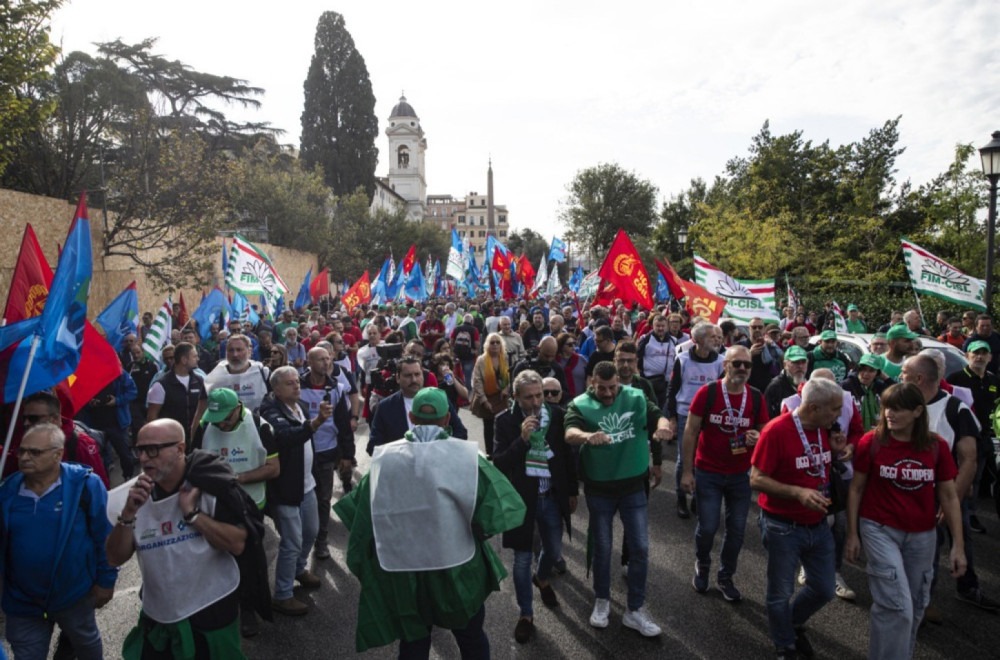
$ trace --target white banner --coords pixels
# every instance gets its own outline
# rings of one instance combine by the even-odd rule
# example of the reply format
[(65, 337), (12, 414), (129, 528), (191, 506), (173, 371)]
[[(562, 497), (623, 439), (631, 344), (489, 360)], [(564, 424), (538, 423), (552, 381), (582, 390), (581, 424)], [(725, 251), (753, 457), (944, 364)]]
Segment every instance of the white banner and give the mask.
[(965, 274), (944, 261), (915, 244), (904, 239), (901, 241), (906, 264), (912, 287), (917, 293), (934, 296), (954, 303), (981, 311), (985, 311), (985, 282)]
[(738, 280), (713, 266), (696, 254), (694, 258), (695, 272), (695, 281), (709, 292), (726, 299), (725, 315), (739, 321), (748, 322), (753, 318), (759, 318), (765, 321), (779, 322), (780, 318), (775, 308), (775, 280)]

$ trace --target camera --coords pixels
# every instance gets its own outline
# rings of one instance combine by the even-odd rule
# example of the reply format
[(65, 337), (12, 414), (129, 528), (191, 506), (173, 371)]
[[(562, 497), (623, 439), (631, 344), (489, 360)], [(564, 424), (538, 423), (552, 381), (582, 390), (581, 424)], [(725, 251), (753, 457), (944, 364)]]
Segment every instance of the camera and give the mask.
[(384, 398), (399, 390), (399, 386), (396, 377), (398, 369), (398, 362), (403, 353), (403, 344), (399, 343), (383, 344), (375, 347), (379, 358), (376, 368), (371, 373), (371, 384), (374, 391)]

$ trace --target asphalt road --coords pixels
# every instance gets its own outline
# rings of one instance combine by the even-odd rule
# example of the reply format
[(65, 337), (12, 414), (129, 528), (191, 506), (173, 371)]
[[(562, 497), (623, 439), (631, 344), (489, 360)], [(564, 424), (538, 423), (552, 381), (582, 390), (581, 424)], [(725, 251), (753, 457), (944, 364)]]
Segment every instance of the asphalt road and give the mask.
[[(702, 596), (692, 590), (694, 520), (680, 520), (675, 514), (676, 498), (666, 479), (673, 469), (665, 469), (665, 485), (653, 491), (650, 503), (650, 560), (646, 608), (665, 632), (659, 638), (647, 639), (621, 625), (627, 586), (615, 567), (612, 579), (612, 625), (599, 631), (588, 624), (594, 594), (584, 566), (587, 511), (583, 496), (573, 520), (573, 540), (564, 539), (564, 553), (569, 571), (553, 581), (561, 606), (549, 611), (535, 592), (535, 636), (528, 644), (518, 645), (512, 637), (518, 613), (510, 577), (487, 602), (486, 625), (494, 658), (773, 658), (764, 604), (765, 558), (756, 523), (757, 507), (753, 505), (736, 582), (743, 594), (742, 603), (728, 604), (714, 588)], [(313, 569), (324, 581), (317, 591), (297, 591), (297, 596), (313, 607), (305, 617), (289, 618), (276, 614), (274, 623), (262, 622), (260, 635), (243, 643), (248, 659), (296, 658), (304, 660), (345, 658), (356, 655), (354, 639), (359, 583), (347, 570), (343, 554), (347, 538), (344, 527), (331, 521), (331, 560), (314, 562)], [(943, 626), (926, 625), (919, 634), (916, 659), (954, 658), (1000, 658), (1000, 617), (954, 599), (954, 581), (945, 575), (937, 586), (932, 601), (944, 612)], [(866, 656), (870, 599), (863, 565), (845, 565), (844, 576), (859, 595), (856, 604), (835, 600), (813, 617), (808, 626), (809, 635), (820, 658), (861, 658)], [(98, 615), (108, 658), (119, 658), (122, 641), (138, 616), (140, 574), (134, 558), (122, 570), (115, 597)], [(982, 501), (979, 514), (989, 533), (974, 536), (976, 567), (984, 591), (1000, 599), (1000, 524), (990, 502)], [(434, 631), (432, 658), (458, 658), (457, 648), (448, 631)], [(482, 447), (481, 422), (463, 410), (462, 420)], [(365, 658), (395, 658), (396, 645), (366, 652)], [(272, 566), (278, 539), (272, 532), (266, 542)], [(671, 468), (676, 449), (672, 444), (665, 449), (665, 468)], [(368, 469), (368, 455), (359, 450), (359, 476)], [(358, 434), (358, 447), (365, 447), (368, 429), (363, 423)], [(621, 529), (616, 520), (614, 565), (618, 557)], [(501, 550), (500, 556), (510, 571), (513, 552)], [(716, 539), (715, 562), (722, 535)], [(491, 542), (500, 550), (498, 537)]]

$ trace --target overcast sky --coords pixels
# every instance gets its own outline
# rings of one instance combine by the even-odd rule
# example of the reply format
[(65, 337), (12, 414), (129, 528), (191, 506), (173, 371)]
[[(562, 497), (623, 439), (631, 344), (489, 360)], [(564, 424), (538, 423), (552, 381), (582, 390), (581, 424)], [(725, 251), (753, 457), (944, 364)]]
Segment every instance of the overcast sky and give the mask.
[(838, 145), (858, 140), (887, 120), (902, 115), (898, 180), (922, 184), (947, 167), (959, 142), (983, 146), (1000, 126), (1000, 61), (994, 41), (1000, 27), (1000, 2), (965, 0), (854, 1), (837, 3), (716, 1), (706, 3), (606, 1), (411, 2), (360, 0), (333, 3), (299, 0), (276, 2), (213, 0), (70, 0), (54, 17), (52, 38), (66, 50), (94, 51), (93, 43), (121, 38), (128, 43), (158, 36), (156, 52), (205, 72), (242, 78), (266, 90), (262, 108), (247, 116), (233, 108), (231, 117), (266, 121), (287, 131), (282, 141), (298, 145), (303, 94), (318, 16), (326, 10), (341, 12), (369, 71), (380, 126), (378, 175), (387, 174), (386, 117), (404, 90), (426, 133), (428, 193), (462, 196), (474, 190), (485, 194), (487, 160), (493, 159), (496, 202), (508, 205), (513, 228), (532, 227), (547, 237), (562, 232), (557, 219), (567, 196), (566, 187), (578, 170), (611, 161), (655, 183), (663, 199), (684, 190), (693, 177), (714, 178), (731, 157), (745, 154), (751, 138), (768, 118), (775, 135), (803, 129), (805, 139)]

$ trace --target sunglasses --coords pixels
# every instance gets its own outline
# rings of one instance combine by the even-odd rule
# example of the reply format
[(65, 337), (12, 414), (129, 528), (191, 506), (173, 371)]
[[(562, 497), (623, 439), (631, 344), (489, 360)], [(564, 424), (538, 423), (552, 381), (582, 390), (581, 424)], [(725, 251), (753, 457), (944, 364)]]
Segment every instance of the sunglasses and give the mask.
[(561, 396), (561, 390), (543, 390), (544, 395), (547, 396)]
[(29, 424), (33, 425), (46, 420), (50, 418), (50, 415), (38, 415), (25, 414), (23, 417), (24, 421)]
[(762, 329), (765, 327), (762, 325), (751, 325), (749, 326), (751, 330), (757, 330)]
[(752, 368), (752, 361), (737, 360), (733, 360), (728, 363), (737, 368), (743, 368), (748, 369)]
[(59, 447), (38, 448), (18, 447), (15, 454), (19, 457), (26, 455), (28, 455), (33, 458), (37, 458), (50, 451), (57, 450), (63, 451)]
[(133, 450), (137, 457), (143, 453), (150, 458), (156, 458), (162, 449), (176, 446), (181, 443), (175, 442), (170, 443), (139, 445), (134, 446)]

